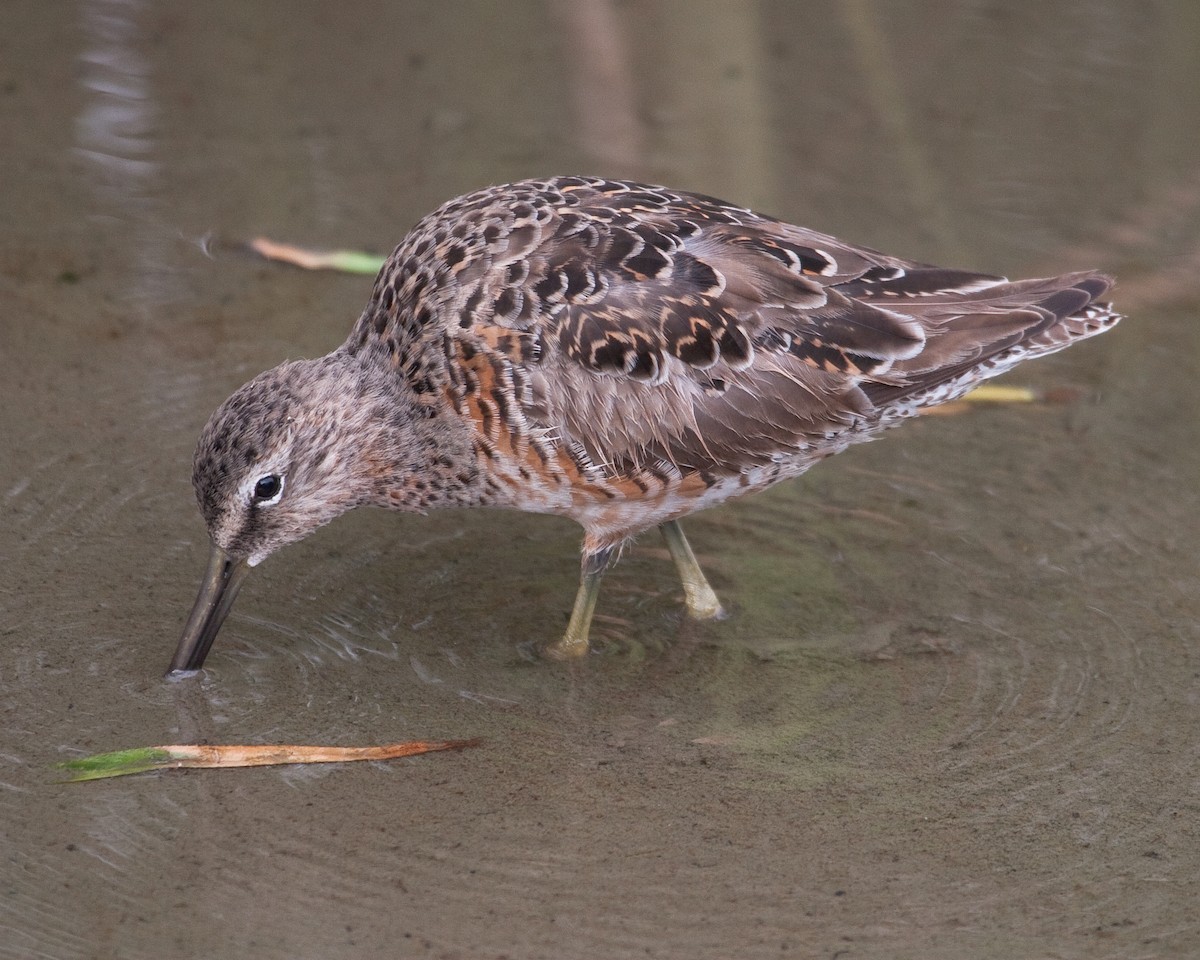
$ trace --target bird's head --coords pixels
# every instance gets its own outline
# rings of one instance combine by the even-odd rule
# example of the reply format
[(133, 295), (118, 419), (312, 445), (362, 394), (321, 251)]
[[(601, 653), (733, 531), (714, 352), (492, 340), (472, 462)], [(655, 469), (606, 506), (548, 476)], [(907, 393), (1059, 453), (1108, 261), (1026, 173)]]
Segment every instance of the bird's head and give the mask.
[(380, 471), (372, 467), (382, 427), (395, 428), (400, 417), (380, 418), (378, 408), (386, 401), (378, 378), (346, 356), (336, 353), (319, 359), (289, 362), (265, 372), (240, 388), (216, 410), (201, 433), (194, 457), (193, 486), (212, 544), (209, 567), (168, 673), (177, 674), (199, 669), (249, 570), (284, 545), (298, 541), (350, 508), (373, 501)]

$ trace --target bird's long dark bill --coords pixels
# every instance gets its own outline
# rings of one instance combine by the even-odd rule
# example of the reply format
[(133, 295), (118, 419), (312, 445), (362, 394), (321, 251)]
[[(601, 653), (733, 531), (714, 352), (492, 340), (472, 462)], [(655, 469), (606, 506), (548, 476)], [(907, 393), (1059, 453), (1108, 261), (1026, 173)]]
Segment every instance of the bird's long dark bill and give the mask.
[(199, 593), (182, 635), (168, 671), (168, 676), (200, 669), (218, 632), (230, 609), (250, 568), (244, 559), (233, 558), (214, 544)]

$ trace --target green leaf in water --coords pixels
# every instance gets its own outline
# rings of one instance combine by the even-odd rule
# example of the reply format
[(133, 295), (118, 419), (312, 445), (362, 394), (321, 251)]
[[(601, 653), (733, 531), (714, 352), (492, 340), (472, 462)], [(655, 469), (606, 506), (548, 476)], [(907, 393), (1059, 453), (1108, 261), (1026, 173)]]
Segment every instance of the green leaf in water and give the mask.
[(170, 751), (159, 747), (148, 747), (123, 750), (92, 755), (59, 763), (59, 767), (72, 773), (67, 782), (76, 782), (134, 774), (160, 768), (176, 759)]

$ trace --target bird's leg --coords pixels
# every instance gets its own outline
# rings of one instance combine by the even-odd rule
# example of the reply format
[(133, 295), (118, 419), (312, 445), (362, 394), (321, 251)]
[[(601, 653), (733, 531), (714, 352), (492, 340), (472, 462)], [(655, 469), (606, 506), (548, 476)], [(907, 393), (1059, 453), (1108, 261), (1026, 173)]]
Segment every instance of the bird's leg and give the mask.
[(562, 638), (543, 647), (542, 654), (551, 659), (566, 660), (585, 656), (589, 649), (589, 631), (597, 600), (600, 582), (606, 570), (614, 551), (614, 546), (609, 546), (598, 549), (589, 549), (585, 540), (581, 561), (581, 578), (567, 630)]
[(683, 585), (688, 613), (694, 619), (709, 619), (723, 616), (724, 612), (716, 594), (707, 580), (678, 521), (672, 520), (660, 525), (670, 553), (677, 567)]

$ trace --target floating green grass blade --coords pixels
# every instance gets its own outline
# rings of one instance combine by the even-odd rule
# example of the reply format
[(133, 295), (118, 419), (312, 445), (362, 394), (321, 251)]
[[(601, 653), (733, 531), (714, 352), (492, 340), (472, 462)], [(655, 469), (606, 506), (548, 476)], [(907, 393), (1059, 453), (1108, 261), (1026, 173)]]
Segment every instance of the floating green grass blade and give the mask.
[(170, 751), (161, 747), (145, 747), (104, 753), (78, 758), (60, 763), (59, 767), (71, 773), (67, 782), (75, 782), (135, 774), (161, 768), (177, 760)]
[(375, 275), (387, 259), (377, 254), (351, 250), (322, 251), (279, 242), (263, 237), (257, 237), (249, 242), (250, 248), (266, 259), (286, 263), (309, 270), (332, 270), (358, 274)]
[(369, 760), (384, 760), (446, 750), (460, 750), (478, 745), (479, 739), (438, 741), (413, 741), (358, 747), (303, 745), (236, 745), (182, 744), (129, 749), (79, 758), (58, 764), (72, 773), (67, 783), (121, 776), (162, 769), (242, 767), (310, 763), (336, 763)]

